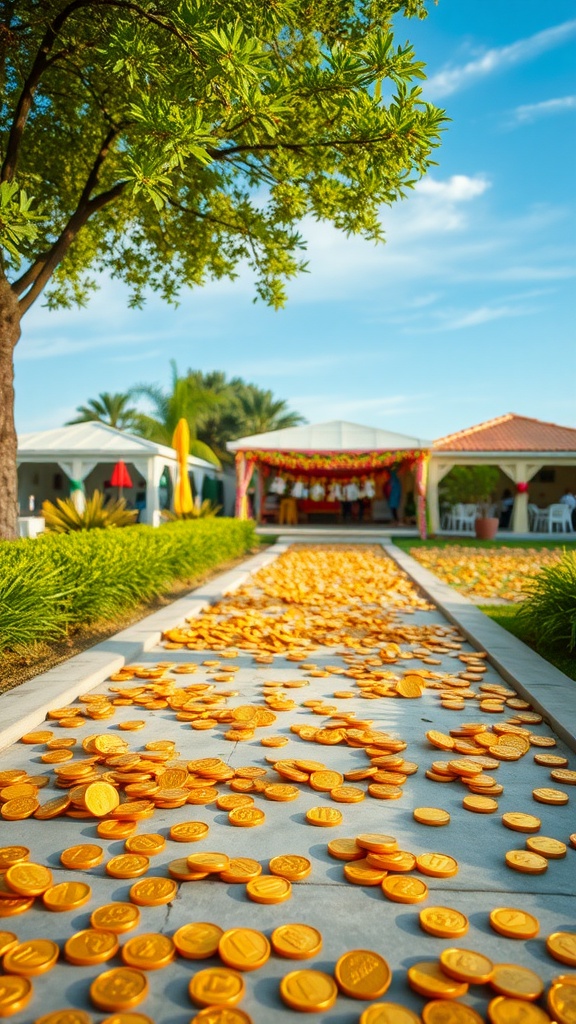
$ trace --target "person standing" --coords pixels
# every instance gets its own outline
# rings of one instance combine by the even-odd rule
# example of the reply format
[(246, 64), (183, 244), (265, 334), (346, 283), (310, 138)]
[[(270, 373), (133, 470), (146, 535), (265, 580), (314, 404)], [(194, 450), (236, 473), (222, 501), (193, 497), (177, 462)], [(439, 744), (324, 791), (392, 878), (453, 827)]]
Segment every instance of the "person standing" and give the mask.
[(559, 500), (559, 503), (566, 505), (569, 509), (571, 513), (572, 530), (576, 530), (576, 497), (570, 488), (566, 488), (564, 493)]

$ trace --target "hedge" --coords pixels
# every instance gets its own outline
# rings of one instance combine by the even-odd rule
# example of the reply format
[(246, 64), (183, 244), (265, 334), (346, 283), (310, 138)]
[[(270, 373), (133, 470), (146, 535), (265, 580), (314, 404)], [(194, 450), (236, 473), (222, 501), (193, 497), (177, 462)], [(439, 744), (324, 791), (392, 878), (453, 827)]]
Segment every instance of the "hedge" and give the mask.
[(223, 518), (168, 523), (157, 528), (141, 525), (120, 529), (82, 531), (65, 535), (47, 533), (33, 539), (0, 543), (0, 650), (59, 638), (72, 627), (114, 617), (165, 592), (175, 581), (192, 581), (218, 565), (245, 554), (255, 544), (254, 523)]

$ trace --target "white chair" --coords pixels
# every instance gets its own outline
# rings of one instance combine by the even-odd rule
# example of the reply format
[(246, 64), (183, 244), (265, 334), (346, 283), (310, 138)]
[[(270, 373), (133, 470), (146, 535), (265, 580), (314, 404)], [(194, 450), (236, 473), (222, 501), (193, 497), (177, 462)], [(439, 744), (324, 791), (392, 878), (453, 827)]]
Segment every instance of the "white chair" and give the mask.
[(454, 506), (452, 515), (453, 523), (453, 529), (464, 532), (474, 532), (474, 526), (478, 513), (477, 508), (475, 504), (463, 504), (461, 503)]
[(541, 511), (537, 505), (533, 503), (528, 503), (528, 510), (529, 530), (535, 533), (537, 520), (539, 515)]
[(562, 503), (556, 503), (549, 506), (547, 510), (548, 518), (548, 532), (554, 533), (557, 526), (560, 532), (572, 532), (571, 511), (568, 506)]

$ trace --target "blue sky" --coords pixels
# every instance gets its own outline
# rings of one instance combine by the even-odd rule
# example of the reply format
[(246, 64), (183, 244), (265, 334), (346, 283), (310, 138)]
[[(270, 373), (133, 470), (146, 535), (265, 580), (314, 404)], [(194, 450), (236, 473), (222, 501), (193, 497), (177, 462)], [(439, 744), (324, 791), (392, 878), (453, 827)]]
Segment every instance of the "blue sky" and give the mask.
[(438, 164), (405, 201), (381, 213), (388, 244), (378, 247), (357, 238), (348, 239), (327, 224), (304, 222), (310, 272), (290, 284), (288, 305), (278, 313), (254, 302), (251, 275), (184, 293), (176, 310), (151, 297), (143, 311), (129, 311), (123, 286), (104, 280), (87, 309), (49, 312), (38, 303), (26, 316), (16, 358), (17, 426), (19, 432), (56, 427), (73, 416), (75, 407), (102, 391), (122, 391), (139, 382), (169, 383), (171, 357), (180, 368), (219, 369), (270, 389), (313, 422), (340, 418), (432, 439), (510, 411), (576, 427), (576, 222), (576, 8), (572, 0), (505, 0), (440, 0), (424, 22), (401, 20), (397, 41), (411, 40), (428, 69), (425, 97), (444, 107), (452, 120), (436, 157)]

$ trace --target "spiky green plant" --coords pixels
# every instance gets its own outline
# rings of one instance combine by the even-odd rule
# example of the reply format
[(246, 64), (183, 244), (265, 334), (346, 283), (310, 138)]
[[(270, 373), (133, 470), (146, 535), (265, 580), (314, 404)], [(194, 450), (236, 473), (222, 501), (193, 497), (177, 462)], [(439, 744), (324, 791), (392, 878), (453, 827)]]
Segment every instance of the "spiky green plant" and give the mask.
[(218, 505), (213, 505), (208, 498), (200, 502), (194, 502), (192, 508), (189, 512), (181, 513), (176, 513), (169, 510), (163, 510), (161, 514), (162, 518), (167, 522), (171, 522), (183, 520), (194, 520), (202, 518), (212, 518), (218, 515), (221, 510), (222, 506)]
[(526, 584), (527, 600), (520, 606), (518, 617), (525, 626), (529, 635), (545, 647), (556, 647), (574, 653), (576, 649), (576, 551), (566, 549), (558, 563), (545, 567)]
[(46, 527), (50, 532), (65, 533), (84, 530), (118, 528), (127, 526), (135, 523), (138, 514), (136, 510), (127, 510), (125, 498), (112, 499), (105, 502), (104, 495), (96, 489), (92, 496), (86, 499), (86, 504), (84, 510), (80, 512), (71, 498), (57, 499), (56, 504), (46, 500), (41, 507), (46, 523)]

